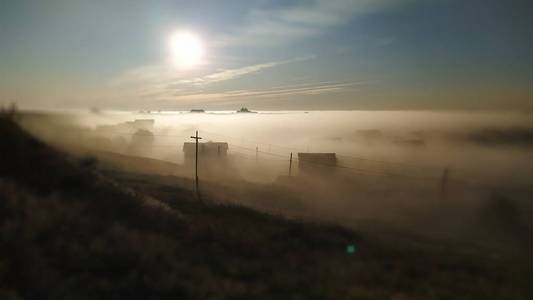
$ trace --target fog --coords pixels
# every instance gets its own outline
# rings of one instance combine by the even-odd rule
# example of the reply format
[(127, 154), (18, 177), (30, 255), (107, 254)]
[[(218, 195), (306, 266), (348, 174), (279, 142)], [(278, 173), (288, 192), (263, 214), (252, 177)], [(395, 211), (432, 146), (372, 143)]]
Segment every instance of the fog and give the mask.
[[(290, 216), (303, 216), (353, 226), (384, 223), (426, 234), (456, 239), (474, 239), (482, 244), (519, 245), (523, 244), (522, 228), (531, 228), (528, 217), (532, 211), (530, 202), (533, 173), (533, 119), (530, 114), (481, 112), (383, 111), (301, 111), (245, 113), (220, 111), (203, 113), (181, 112), (135, 113), (129, 112), (112, 112), (92, 113), (80, 112), (36, 114), (27, 114), (20, 120), (24, 126), (43, 140), (69, 151), (94, 155), (100, 160), (121, 162), (120, 166), (146, 172), (190, 178), (194, 176), (193, 164), (184, 158), (183, 143), (195, 141), (191, 138), (197, 130), (202, 142), (228, 142), (227, 154), (222, 157), (199, 154), (199, 175), (203, 191), (212, 197)], [(298, 160), (298, 153), (335, 153), (337, 160), (332, 164)], [(150, 134), (137, 136), (138, 126), (126, 123), (136, 120), (154, 120), (146, 129)], [(317, 172), (305, 173), (300, 169), (310, 163)], [(156, 160), (132, 160), (131, 157), (144, 157)], [(289, 160), (292, 151), (292, 165)]]
[[(401, 165), (412, 168), (405, 173), (419, 172), (440, 174), (444, 168), (450, 168), (454, 174), (463, 176), (465, 180), (490, 180), (493, 184), (505, 178), (510, 183), (525, 183), (533, 162), (531, 151), (533, 138), (526, 134), (533, 132), (533, 122), (530, 114), (506, 113), (412, 112), (379, 111), (325, 111), (293, 112), (234, 113), (230, 112), (209, 112), (205, 113), (171, 112), (144, 114), (117, 112), (96, 114), (84, 113), (73, 113), (55, 122), (62, 124), (74, 124), (77, 128), (71, 131), (63, 129), (59, 136), (53, 127), (49, 133), (43, 123), (36, 124), (26, 123), (35, 132), (46, 138), (64, 140), (68, 144), (68, 138), (74, 138), (77, 144), (109, 150), (117, 150), (119, 141), (126, 145), (131, 142), (133, 131), (117, 127), (101, 127), (141, 119), (154, 119), (154, 126), (150, 130), (154, 135), (154, 141), (135, 154), (179, 163), (183, 162), (182, 143), (194, 141), (189, 137), (198, 129), (201, 142), (212, 141), (229, 143), (229, 154), (241, 155), (242, 159), (255, 161), (257, 148), (259, 161), (288, 160), (291, 152), (332, 152), (338, 155), (339, 163), (371, 171), (395, 170)], [(287, 163), (280, 163), (279, 176), (288, 168)], [(518, 131), (526, 133), (516, 136), (512, 133)], [(94, 143), (94, 138), (101, 138), (98, 143)]]

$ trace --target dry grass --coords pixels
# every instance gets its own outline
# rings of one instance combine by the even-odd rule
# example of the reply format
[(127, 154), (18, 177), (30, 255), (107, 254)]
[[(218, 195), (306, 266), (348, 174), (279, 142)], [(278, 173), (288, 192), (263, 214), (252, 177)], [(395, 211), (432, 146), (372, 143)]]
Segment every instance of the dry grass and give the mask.
[[(529, 299), (533, 294), (529, 283), (533, 275), (528, 265), (477, 254), (462, 254), (448, 247), (437, 250), (380, 241), (363, 232), (358, 233), (335, 226), (291, 221), (238, 206), (203, 203), (194, 200), (190, 192), (177, 186), (117, 180), (101, 174), (89, 164), (71, 159), (26, 135), (10, 120), (0, 119), (0, 156), (3, 160), (0, 169), (0, 298), (5, 299)], [(157, 206), (142, 204), (146, 194), (167, 204), (176, 214)], [(345, 252), (348, 244), (356, 244), (357, 250), (353, 255)]]

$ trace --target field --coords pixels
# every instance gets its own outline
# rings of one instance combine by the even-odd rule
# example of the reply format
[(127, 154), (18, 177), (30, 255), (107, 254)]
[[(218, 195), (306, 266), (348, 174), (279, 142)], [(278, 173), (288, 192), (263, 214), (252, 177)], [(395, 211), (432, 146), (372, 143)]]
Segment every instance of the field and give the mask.
[[(124, 154), (119, 155), (77, 147), (59, 147), (59, 143), (45, 143), (30, 135), (8, 117), (0, 119), (1, 144), (0, 189), (0, 299), (99, 299), (103, 298), (200, 299), (529, 299), (533, 293), (530, 283), (533, 278), (532, 260), (527, 256), (532, 246), (527, 238), (531, 228), (527, 221), (528, 203), (514, 201), (509, 195), (521, 193), (519, 199), (529, 197), (524, 189), (488, 191), (485, 203), (475, 202), (468, 211), (460, 201), (445, 203), (408, 202), (413, 197), (435, 196), (434, 189), (416, 188), (402, 181), (393, 180), (384, 188), (384, 182), (350, 177), (339, 183), (311, 183), (315, 188), (309, 194), (309, 184), (294, 178), (284, 178), (268, 183), (232, 178), (222, 180), (217, 176), (201, 180), (201, 200), (194, 195), (191, 177), (180, 176), (179, 164)], [(468, 185), (460, 190), (485, 196), (478, 188)], [(450, 225), (447, 217), (462, 214), (457, 224)], [(466, 234), (451, 239), (452, 233), (461, 231)], [(377, 214), (380, 209), (391, 213)]]

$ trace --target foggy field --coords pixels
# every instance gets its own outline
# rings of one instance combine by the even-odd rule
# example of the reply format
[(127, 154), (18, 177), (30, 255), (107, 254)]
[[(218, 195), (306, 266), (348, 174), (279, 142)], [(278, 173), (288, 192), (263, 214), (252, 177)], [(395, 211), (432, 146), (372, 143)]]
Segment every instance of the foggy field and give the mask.
[[(404, 177), (439, 179), (444, 169), (448, 167), (452, 179), (501, 187), (511, 186), (526, 187), (532, 185), (533, 171), (533, 119), (530, 114), (508, 113), (407, 112), (351, 111), (345, 112), (323, 111), (305, 112), (262, 112), (258, 114), (238, 114), (230, 112), (191, 113), (185, 112), (141, 114), (127, 113), (112, 113), (92, 114), (86, 113), (54, 114), (23, 117), (22, 124), (43, 139), (68, 147), (72, 146), (152, 158), (183, 164), (183, 143), (193, 141), (190, 137), (197, 129), (202, 138), (201, 142), (212, 141), (229, 143), (228, 154), (233, 166), (244, 179), (272, 182), (279, 176), (288, 174), (288, 162), (291, 151), (295, 156), (299, 152), (332, 152), (337, 154), (338, 164), (347, 168), (336, 168), (336, 172), (349, 176), (355, 175), (367, 178), (374, 178), (389, 175)], [(131, 143), (135, 128), (124, 128), (115, 125), (138, 119), (151, 119), (155, 122), (152, 130), (153, 139), (136, 147)], [(298, 168), (292, 170), (297, 174)]]
[[(201, 189), (213, 199), (250, 206), (264, 211), (337, 223), (350, 227), (384, 224), (429, 236), (464, 241), (510, 251), (529, 249), (526, 234), (532, 228), (533, 204), (531, 200), (533, 181), (533, 122), (529, 114), (507, 113), (348, 111), (289, 111), (246, 114), (227, 112), (192, 113), (188, 112), (136, 113), (120, 112), (98, 113), (27, 114), (21, 118), (21, 123), (38, 137), (79, 155), (93, 155), (109, 170), (124, 169), (139, 173), (193, 178), (193, 166), (184, 164), (183, 143), (192, 141), (191, 137), (197, 129), (202, 141), (228, 142), (228, 154), (222, 162), (199, 156)], [(321, 168), (322, 174), (300, 174), (298, 157), (297, 152), (331, 152), (337, 155), (336, 166), (311, 165)], [(134, 129), (120, 125), (138, 119), (154, 119), (150, 140), (133, 141)], [(290, 152), (293, 152), (292, 177), (288, 177)]]
[[(104, 113), (100, 114), (76, 113), (23, 118), (23, 124), (42, 138), (70, 146), (74, 145), (121, 153), (153, 158), (178, 163), (183, 163), (183, 143), (193, 141), (190, 137), (197, 129), (203, 141), (228, 142), (230, 159), (237, 161), (233, 165), (242, 172), (245, 179), (273, 181), (280, 175), (287, 175), (289, 154), (301, 152), (332, 152), (337, 154), (340, 165), (357, 169), (352, 172), (374, 177), (378, 174), (387, 173), (416, 177), (439, 178), (446, 167), (450, 170), (452, 178), (495, 185), (508, 185), (529, 186), (533, 175), (533, 117), (527, 113), (409, 112), (365, 111), (317, 111), (303, 112), (294, 111), (290, 112), (263, 112), (256, 114), (241, 114), (229, 112), (192, 113), (186, 112), (168, 112), (147, 114), (121, 113)], [(99, 128), (103, 125), (114, 125), (138, 119), (153, 119), (155, 123), (152, 131), (154, 140), (139, 149), (133, 149), (131, 143), (134, 130), (115, 127)], [(256, 178), (257, 168), (271, 175), (266, 178)], [(349, 169), (338, 168), (338, 172), (351, 174)], [(61, 136), (55, 133), (61, 129)]]
[[(0, 154), (6, 159), (0, 167), (0, 241), (3, 246), (0, 250), (0, 297), (8, 299), (104, 299), (111, 293), (118, 298), (173, 298), (198, 299), (208, 297), (270, 299), (287, 296), (308, 299), (527, 299), (531, 292), (530, 227), (516, 202), (497, 193), (472, 206), (462, 202), (486, 194), (474, 188), (474, 194), (454, 195), (472, 188), (458, 189), (445, 201), (436, 201), (432, 184), (414, 184), (396, 178), (378, 179), (335, 175), (334, 183), (324, 177), (308, 178), (300, 176), (278, 178), (275, 183), (253, 183), (231, 176), (223, 178), (218, 173), (200, 180), (202, 202), (194, 195), (191, 178), (179, 176), (181, 165), (135, 156), (83, 149), (79, 145), (56, 144), (51, 147), (29, 136), (10, 120), (0, 119), (0, 130), (5, 142), (0, 145)], [(62, 145), (68, 154), (56, 148)], [(264, 212), (246, 209), (245, 205)]]

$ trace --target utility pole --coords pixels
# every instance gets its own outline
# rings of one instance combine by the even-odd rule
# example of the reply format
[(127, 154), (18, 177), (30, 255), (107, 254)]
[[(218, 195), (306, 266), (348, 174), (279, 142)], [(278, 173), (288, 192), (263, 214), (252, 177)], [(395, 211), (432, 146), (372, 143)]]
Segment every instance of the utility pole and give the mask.
[(195, 139), (196, 143), (195, 154), (195, 190), (196, 194), (198, 197), (199, 199), (199, 191), (198, 172), (198, 145), (199, 139), (203, 139), (200, 137), (198, 137), (198, 131), (196, 131), (196, 135), (195, 136), (191, 136), (192, 139)]
[(256, 153), (255, 157), (256, 161), (256, 165), (258, 162), (258, 155), (259, 149), (258, 151), (258, 146), (256, 146)]
[(293, 176), (292, 175), (292, 152), (290, 154), (289, 169), (289, 177)]

